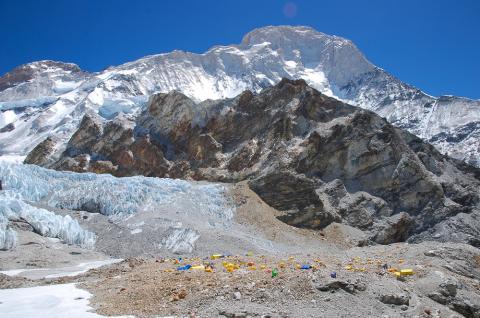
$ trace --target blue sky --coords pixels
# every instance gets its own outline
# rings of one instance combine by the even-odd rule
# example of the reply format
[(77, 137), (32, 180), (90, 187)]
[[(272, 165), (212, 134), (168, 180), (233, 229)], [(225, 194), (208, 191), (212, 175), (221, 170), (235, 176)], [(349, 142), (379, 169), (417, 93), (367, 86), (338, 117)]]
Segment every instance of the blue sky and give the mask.
[(152, 54), (179, 49), (200, 53), (217, 44), (239, 43), (243, 35), (256, 27), (285, 24), (296, 25), (307, 25), (329, 34), (339, 35), (352, 40), (373, 63), (385, 69), (402, 80), (419, 88), (432, 95), (450, 94), (480, 99), (480, 0), (370, 0), (344, 1), (338, 0), (298, 1), (246, 0), (192, 1), (60, 0), (0, 0), (0, 75), (19, 65), (36, 60), (49, 59), (78, 63), (84, 70), (95, 71)]

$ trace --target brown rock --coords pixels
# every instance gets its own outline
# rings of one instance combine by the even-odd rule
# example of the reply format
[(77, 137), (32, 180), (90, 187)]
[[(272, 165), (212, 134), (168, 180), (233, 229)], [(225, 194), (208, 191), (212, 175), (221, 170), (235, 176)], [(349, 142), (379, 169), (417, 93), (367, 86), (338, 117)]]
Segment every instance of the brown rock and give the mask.
[(39, 144), (29, 153), (24, 161), (24, 163), (30, 164), (34, 164), (42, 166), (46, 165), (50, 162), (50, 155), (52, 155), (55, 149), (56, 143), (50, 136), (43, 141)]

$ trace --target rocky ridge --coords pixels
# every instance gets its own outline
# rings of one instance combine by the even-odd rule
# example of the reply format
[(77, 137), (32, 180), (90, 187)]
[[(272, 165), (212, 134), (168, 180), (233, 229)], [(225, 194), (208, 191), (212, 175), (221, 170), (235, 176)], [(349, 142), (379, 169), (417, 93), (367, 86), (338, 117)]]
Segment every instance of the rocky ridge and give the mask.
[(55, 143), (50, 139), (37, 146), (28, 156), (27, 163), (34, 163), (57, 169), (84, 172), (110, 173), (117, 176), (139, 175), (227, 182), (248, 181), (250, 187), (268, 204), (284, 214), (278, 217), (288, 224), (315, 229), (322, 229), (333, 223), (341, 223), (358, 228), (367, 234), (367, 241), (385, 244), (407, 240), (413, 242), (424, 240), (453, 241), (479, 246), (479, 170), (443, 155), (430, 145), (406, 131), (396, 128), (374, 113), (342, 102), (327, 96), (308, 86), (305, 81), (283, 79), (280, 83), (257, 94), (246, 90), (235, 98), (216, 101), (196, 102), (179, 92), (153, 95), (144, 110), (135, 117), (120, 116), (105, 122), (94, 113), (86, 114), (59, 159), (54, 154)]

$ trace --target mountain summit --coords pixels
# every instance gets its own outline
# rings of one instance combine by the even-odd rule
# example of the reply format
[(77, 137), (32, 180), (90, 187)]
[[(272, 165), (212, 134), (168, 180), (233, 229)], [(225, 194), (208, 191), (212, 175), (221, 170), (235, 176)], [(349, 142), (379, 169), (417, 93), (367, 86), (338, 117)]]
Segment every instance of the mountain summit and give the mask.
[(210, 99), (219, 99), (233, 97), (248, 89), (256, 92), (280, 82), (281, 78), (303, 79), (310, 85), (324, 94), (378, 113), (395, 126), (406, 129), (437, 147), (441, 152), (474, 165), (480, 165), (479, 147), (480, 125), (480, 102), (458, 97), (432, 97), (413, 87), (400, 81), (385, 71), (369, 62), (352, 42), (340, 37), (327, 35), (308, 27), (298, 26), (269, 26), (253, 30), (247, 34), (239, 45), (217, 46), (202, 54), (178, 51), (150, 56), (96, 73), (82, 72), (76, 65), (49, 61), (35, 62), (18, 67), (0, 78), (0, 154), (25, 155), (39, 143), (49, 136), (54, 136), (66, 142), (78, 126), (83, 115), (88, 111), (99, 114), (103, 119), (111, 119), (120, 113), (131, 115), (140, 112), (151, 94), (176, 90), (198, 102)]

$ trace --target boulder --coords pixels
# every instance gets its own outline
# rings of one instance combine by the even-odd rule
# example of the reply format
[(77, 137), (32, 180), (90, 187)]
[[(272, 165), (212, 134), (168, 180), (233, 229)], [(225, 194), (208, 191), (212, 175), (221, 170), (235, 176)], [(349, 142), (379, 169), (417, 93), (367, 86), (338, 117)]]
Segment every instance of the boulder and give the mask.
[(410, 296), (407, 294), (383, 294), (385, 295), (381, 295), (379, 299), (382, 303), (391, 305), (395, 305), (399, 306), (406, 305), (408, 306), (410, 301)]
[(325, 280), (321, 278), (317, 277), (317, 278), (313, 280), (313, 286), (318, 290), (324, 292), (333, 292), (341, 289), (348, 293), (353, 294), (359, 291), (366, 291), (366, 285), (358, 280), (354, 282), (347, 281), (338, 279), (331, 279)]

